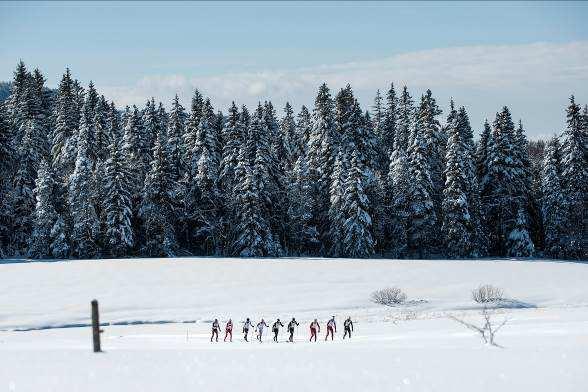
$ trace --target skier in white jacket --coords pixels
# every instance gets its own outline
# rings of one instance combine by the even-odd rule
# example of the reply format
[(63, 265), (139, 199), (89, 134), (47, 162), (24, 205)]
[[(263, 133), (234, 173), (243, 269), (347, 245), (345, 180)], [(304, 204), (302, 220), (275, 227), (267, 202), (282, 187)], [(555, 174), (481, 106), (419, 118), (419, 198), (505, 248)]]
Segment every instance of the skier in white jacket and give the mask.
[(262, 338), (263, 332), (264, 327), (269, 327), (266, 323), (263, 318), (262, 318), (260, 322), (257, 324), (256, 329), (258, 333), (257, 339), (261, 342), (262, 342)]
[(247, 318), (244, 324), (243, 329), (244, 336), (244, 340), (248, 342), (248, 335), (249, 329), (253, 328), (252, 322), (251, 322), (250, 318)]

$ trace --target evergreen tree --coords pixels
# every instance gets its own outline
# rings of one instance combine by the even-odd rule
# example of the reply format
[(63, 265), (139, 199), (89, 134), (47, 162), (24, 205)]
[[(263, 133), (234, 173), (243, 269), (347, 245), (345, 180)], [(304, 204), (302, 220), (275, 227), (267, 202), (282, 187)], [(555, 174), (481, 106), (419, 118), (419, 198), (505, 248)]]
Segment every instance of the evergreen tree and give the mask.
[[(296, 136), (298, 156), (304, 153), (306, 156), (308, 153), (309, 145), (313, 126), (312, 121), (311, 115), (306, 106), (303, 105), (297, 117), (296, 122)], [(308, 162), (308, 156), (307, 159)]]
[(173, 257), (176, 253), (178, 248), (173, 221), (174, 217), (174, 197), (173, 193), (177, 186), (174, 182), (175, 176), (171, 171), (167, 156), (168, 152), (162, 144), (161, 135), (155, 141), (151, 166), (146, 178), (144, 188), (142, 193), (143, 197), (139, 213), (143, 221), (145, 239), (142, 250), (143, 255), (154, 257)]
[(386, 96), (386, 106), (379, 130), (379, 141), (382, 149), (383, 159), (381, 163), (382, 167), (381, 172), (386, 173), (389, 167), (390, 162), (389, 159), (391, 157), (393, 150), (397, 125), (398, 111), (398, 101), (393, 83), (391, 84)]
[(542, 215), (544, 227), (545, 242), (545, 252), (548, 256), (556, 258), (564, 258), (566, 249), (566, 223), (567, 213), (566, 209), (567, 203), (561, 185), (561, 149), (558, 137), (554, 137), (547, 145), (541, 176), (542, 204)]
[(36, 201), (33, 224), (33, 229), (30, 241), (28, 256), (34, 258), (43, 259), (52, 257), (52, 240), (51, 235), (52, 229), (58, 218), (57, 213), (53, 205), (53, 200), (52, 196), (54, 184), (50, 167), (46, 161), (42, 161), (39, 167), (35, 191)]
[(189, 163), (191, 158), (191, 153), (195, 146), (198, 135), (198, 129), (203, 114), (204, 102), (204, 98), (197, 88), (195, 89), (193, 97), (191, 101), (191, 107), (190, 114), (186, 122), (184, 139), (185, 153), (184, 161)]
[(410, 210), (409, 199), (409, 192), (411, 188), (411, 181), (409, 167), (409, 160), (406, 152), (400, 147), (395, 147), (391, 157), (387, 180), (388, 185), (386, 190), (388, 198), (387, 209), (389, 212), (389, 224), (388, 228), (389, 250), (394, 257), (402, 257), (406, 255), (408, 243), (407, 245), (408, 214)]
[(186, 167), (186, 162), (184, 162), (185, 152), (184, 140), (186, 116), (183, 106), (179, 102), (177, 94), (172, 102), (172, 106), (167, 126), (167, 145), (169, 161), (170, 173), (174, 182), (176, 182), (183, 177)]
[(93, 258), (98, 256), (99, 251), (98, 247), (100, 224), (95, 208), (93, 191), (95, 188), (93, 181), (92, 162), (88, 156), (89, 144), (89, 135), (91, 126), (87, 121), (86, 116), (83, 116), (80, 128), (77, 146), (78, 150), (74, 172), (72, 174), (69, 179), (69, 183), (68, 202), (71, 213), (72, 221), (72, 229), (71, 238), (73, 255), (80, 258)]
[(427, 156), (427, 145), (423, 137), (420, 132), (416, 132), (415, 136), (409, 151), (409, 170), (411, 181), (408, 192), (408, 210), (407, 214), (408, 224), (407, 242), (409, 250), (421, 257), (426, 257), (430, 254), (432, 245), (435, 243), (435, 236), (437, 220), (432, 197), (430, 191), (433, 188)]
[(280, 123), (280, 130), (281, 136), (285, 150), (286, 170), (291, 170), (298, 157), (301, 153), (301, 144), (298, 138), (297, 130), (292, 106), (287, 102), (284, 108), (284, 112), (285, 114)]
[(482, 182), (481, 195), (489, 232), (489, 238), (491, 253), (497, 255), (506, 255), (507, 251), (506, 244), (507, 238), (516, 222), (519, 209), (526, 211), (527, 202), (523, 163), (517, 156), (516, 134), (509, 109), (505, 106), (501, 112), (497, 113), (492, 136), (492, 144), (488, 144), (487, 173)]
[(132, 214), (132, 208), (130, 191), (129, 186), (131, 182), (120, 147), (117, 141), (112, 141), (109, 147), (110, 156), (105, 163), (105, 176), (103, 209), (105, 218), (105, 244), (108, 254), (114, 257), (123, 257), (128, 255), (133, 247), (134, 243), (134, 236), (131, 222)]
[(567, 111), (567, 127), (564, 133), (562, 152), (562, 187), (565, 193), (568, 208), (567, 227), (567, 256), (573, 258), (584, 258), (588, 256), (586, 229), (588, 225), (588, 177), (588, 126), (580, 111), (580, 107), (576, 103), (572, 95)]
[(220, 163), (216, 148), (218, 143), (217, 134), (214, 128), (215, 124), (215, 115), (209, 100), (207, 99), (204, 104), (195, 142), (191, 156), (191, 174), (196, 183), (192, 184), (195, 205), (193, 205), (188, 218), (194, 222), (194, 231), (191, 237), (196, 240), (204, 254), (216, 254), (220, 252), (222, 223), (220, 212), (221, 207), (218, 184), (219, 167)]
[(443, 222), (441, 230), (448, 256), (454, 258), (464, 258), (473, 254), (475, 246), (472, 234), (473, 226), (469, 209), (468, 188), (468, 173), (466, 172), (470, 157), (465, 145), (462, 141), (460, 133), (460, 128), (455, 110), (451, 104), (452, 111), (448, 120), (447, 131), (449, 137), (447, 146), (445, 176), (446, 180), (442, 207), (443, 213)]
[(347, 155), (340, 149), (336, 158), (329, 190), (330, 204), (328, 212), (329, 225), (329, 229), (328, 233), (330, 241), (331, 247), (329, 251), (330, 256), (335, 257), (339, 257), (344, 255), (343, 236), (346, 216), (344, 208), (345, 197), (345, 187), (347, 180), (347, 172), (349, 164), (347, 160)]
[(483, 129), (481, 133), (476, 152), (476, 168), (478, 179), (481, 185), (484, 184), (487, 179), (487, 169), (489, 164), (488, 159), (488, 155), (489, 149), (492, 145), (492, 130), (487, 120), (485, 120)]
[(13, 134), (8, 112), (4, 105), (0, 102), (0, 258), (13, 252), (8, 249), (10, 244), (10, 238), (12, 234), (13, 216), (13, 194), (12, 182), (15, 174), (14, 169), (16, 165), (16, 159), (17, 155), (13, 143)]
[(75, 105), (75, 94), (73, 81), (68, 68), (62, 78), (57, 92), (55, 108), (55, 113), (56, 123), (52, 138), (52, 147), (51, 151), (52, 159), (52, 164), (56, 171), (56, 175), (62, 180), (65, 180), (67, 176), (73, 169), (76, 157), (71, 155), (67, 149), (69, 139), (73, 137), (76, 132), (77, 126), (77, 117)]
[(313, 202), (312, 197), (312, 185), (310, 182), (309, 172), (305, 154), (303, 152), (298, 157), (294, 165), (290, 179), (288, 190), (288, 196), (289, 204), (288, 215), (290, 218), (290, 234), (291, 242), (290, 249), (292, 254), (297, 255), (302, 255), (315, 254), (318, 250), (319, 242), (317, 229), (312, 223)]
[(344, 233), (343, 244), (345, 256), (355, 258), (366, 258), (372, 255), (374, 250), (374, 243), (372, 235), (372, 220), (368, 212), (369, 208), (369, 202), (363, 188), (364, 177), (358, 152), (354, 151), (351, 162), (350, 170), (345, 182), (344, 199), (343, 210), (345, 211), (346, 217), (343, 228)]
[(534, 246), (529, 234), (527, 226), (526, 214), (522, 208), (520, 208), (517, 214), (516, 221), (508, 236), (507, 244), (508, 256), (513, 257), (531, 257), (534, 252)]
[(313, 193), (313, 203), (315, 207), (313, 214), (313, 224), (317, 227), (322, 245), (323, 250), (328, 250), (331, 246), (329, 240), (329, 217), (327, 213), (330, 203), (330, 191), (335, 159), (338, 153), (339, 136), (336, 130), (333, 108), (333, 102), (329, 89), (326, 84), (321, 84), (315, 102), (312, 118), (312, 129), (308, 146), (309, 175), (314, 186)]
[(403, 90), (398, 102), (396, 131), (394, 137), (395, 146), (404, 150), (404, 151), (408, 151), (409, 145), (409, 138), (414, 122), (414, 117), (415, 115), (412, 97), (410, 95), (406, 86), (404, 85)]

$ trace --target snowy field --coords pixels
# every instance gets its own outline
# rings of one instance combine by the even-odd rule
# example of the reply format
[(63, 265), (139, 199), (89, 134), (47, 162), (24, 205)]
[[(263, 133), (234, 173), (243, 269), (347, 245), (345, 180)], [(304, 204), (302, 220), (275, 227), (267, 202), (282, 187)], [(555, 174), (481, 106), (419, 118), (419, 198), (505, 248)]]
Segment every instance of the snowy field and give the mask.
[[(291, 259), (274, 260), (186, 259), (122, 260), (0, 264), (0, 391), (287, 391), (587, 391), (588, 381), (588, 264), (529, 261), (419, 261)], [(512, 306), (495, 314), (495, 320), (510, 319), (495, 339), (503, 348), (485, 346), (478, 335), (447, 317), (451, 314), (481, 325), (479, 309), (471, 299), (471, 290), (484, 282), (503, 288)], [(268, 334), (263, 343), (242, 341), (241, 322), (245, 317), (272, 322), (278, 317), (285, 322), (294, 316), (301, 322), (294, 344), (286, 343), (286, 331), (280, 333), (280, 343), (274, 344)], [(392, 309), (371, 303), (369, 298), (371, 291), (389, 286), (400, 286), (412, 301), (425, 301)], [(335, 314), (339, 327), (334, 342), (308, 343), (308, 324), (315, 316), (321, 322), (323, 340), (326, 320)], [(101, 321), (106, 324), (102, 338), (103, 354), (91, 353), (90, 302), (94, 297), (100, 301)], [(236, 323), (234, 343), (209, 343), (211, 320), (217, 317), (223, 322), (231, 316)], [(350, 315), (356, 324), (352, 340), (341, 340), (343, 319)]]

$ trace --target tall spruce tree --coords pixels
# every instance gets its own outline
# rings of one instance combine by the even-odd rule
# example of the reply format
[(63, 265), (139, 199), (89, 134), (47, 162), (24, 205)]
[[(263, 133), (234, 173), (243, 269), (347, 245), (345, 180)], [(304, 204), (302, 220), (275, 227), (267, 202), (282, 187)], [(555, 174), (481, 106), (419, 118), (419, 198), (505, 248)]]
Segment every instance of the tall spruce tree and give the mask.
[(369, 214), (369, 201), (364, 190), (364, 171), (357, 151), (354, 151), (352, 155), (350, 170), (344, 185), (344, 200), (343, 207), (346, 217), (343, 227), (343, 246), (345, 256), (355, 258), (366, 258), (372, 255), (374, 251), (374, 241), (372, 235), (372, 220)]
[(141, 251), (143, 255), (155, 257), (165, 256), (172, 257), (177, 253), (178, 247), (174, 225), (174, 189), (178, 188), (174, 180), (175, 176), (172, 172), (168, 159), (168, 151), (162, 143), (164, 138), (160, 134), (155, 142), (153, 152), (153, 159), (145, 181), (139, 213), (143, 223), (144, 241)]
[(544, 230), (544, 250), (546, 255), (555, 258), (564, 258), (566, 254), (567, 237), (566, 235), (567, 223), (566, 225), (567, 213), (566, 208), (567, 204), (564, 193), (561, 186), (561, 148), (558, 137), (554, 137), (549, 142), (546, 148), (541, 175), (542, 206), (541, 210), (542, 214)]
[(111, 256), (116, 257), (121, 257), (128, 256), (133, 248), (134, 242), (133, 228), (131, 223), (132, 213), (132, 207), (130, 189), (131, 178), (124, 161), (118, 141), (112, 141), (109, 147), (110, 152), (108, 160), (105, 163), (105, 181), (103, 193), (104, 196), (102, 209), (105, 217), (105, 245), (107, 253)]
[(28, 256), (32, 258), (42, 259), (43, 258), (50, 258), (53, 256), (52, 247), (53, 240), (51, 237), (52, 230), (59, 217), (53, 205), (53, 192), (54, 184), (50, 166), (46, 161), (42, 161), (39, 167), (36, 183), (35, 193), (36, 201), (33, 224), (33, 229), (29, 245)]
[(329, 239), (329, 216), (327, 212), (330, 204), (330, 191), (335, 159), (338, 153), (339, 136), (336, 130), (334, 115), (334, 105), (328, 86), (323, 83), (320, 87), (316, 98), (312, 116), (312, 129), (308, 145), (309, 175), (314, 186), (313, 193), (313, 198), (315, 209), (313, 213), (313, 221), (318, 230), (323, 250), (328, 251), (331, 246)]
[(436, 231), (437, 217), (431, 192), (433, 187), (427, 155), (427, 145), (421, 132), (416, 132), (411, 146), (409, 152), (409, 172), (412, 180), (409, 187), (408, 194), (409, 203), (407, 216), (408, 222), (407, 244), (410, 252), (420, 257), (428, 257), (436, 240)]
[(588, 257), (586, 228), (588, 227), (588, 175), (588, 125), (580, 112), (580, 107), (576, 103), (572, 95), (567, 111), (567, 126), (563, 135), (562, 160), (562, 187), (565, 193), (568, 208), (567, 227), (567, 256), (573, 258), (583, 258)]
[(99, 255), (99, 234), (100, 226), (94, 203), (94, 191), (95, 187), (93, 181), (92, 162), (88, 155), (91, 124), (87, 120), (86, 116), (82, 116), (77, 146), (78, 150), (74, 172), (72, 174), (69, 179), (68, 200), (72, 221), (72, 231), (71, 235), (72, 247), (72, 252), (76, 257), (83, 258), (93, 258)]

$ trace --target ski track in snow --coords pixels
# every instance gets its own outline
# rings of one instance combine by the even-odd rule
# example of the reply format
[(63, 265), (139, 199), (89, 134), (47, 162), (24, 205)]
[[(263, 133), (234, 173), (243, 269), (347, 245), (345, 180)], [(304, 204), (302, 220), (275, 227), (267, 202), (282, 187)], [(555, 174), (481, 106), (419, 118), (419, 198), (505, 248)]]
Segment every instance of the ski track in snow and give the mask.
[[(118, 260), (39, 263), (4, 263), (0, 265), (0, 390), (17, 391), (234, 391), (304, 391), (318, 388), (329, 391), (583, 391), (588, 379), (585, 367), (588, 351), (588, 265), (580, 263), (556, 263), (541, 261), (417, 261), (297, 259), (280, 260), (202, 259)], [(481, 325), (480, 309), (469, 298), (472, 289), (485, 282), (503, 288), (510, 301), (494, 313), (498, 323), (506, 316), (510, 320), (495, 338), (503, 349), (483, 345), (479, 336), (447, 317), (451, 314)], [(300, 323), (294, 344), (288, 343), (286, 329), (280, 331), (280, 344), (273, 343), (269, 328), (264, 334), (264, 343), (242, 341), (241, 322), (248, 316), (256, 323), (263, 316), (269, 325), (277, 317), (286, 322), (294, 315)], [(369, 296), (373, 290), (396, 285), (406, 292), (409, 300), (426, 301), (409, 306), (385, 307), (370, 303)], [(90, 300), (96, 297), (100, 302), (103, 354), (91, 354)], [(322, 325), (318, 343), (308, 343), (308, 323), (316, 317)], [(324, 342), (327, 319), (335, 314), (338, 328), (335, 341)], [(219, 317), (222, 329), (219, 343), (210, 343), (210, 322)], [(355, 328), (352, 340), (342, 340), (344, 317), (351, 315)], [(223, 343), (224, 323), (230, 316), (235, 324), (233, 342)]]

